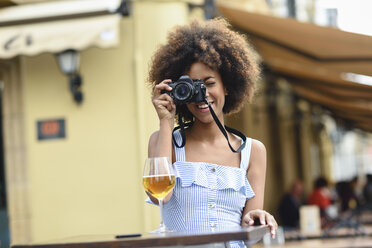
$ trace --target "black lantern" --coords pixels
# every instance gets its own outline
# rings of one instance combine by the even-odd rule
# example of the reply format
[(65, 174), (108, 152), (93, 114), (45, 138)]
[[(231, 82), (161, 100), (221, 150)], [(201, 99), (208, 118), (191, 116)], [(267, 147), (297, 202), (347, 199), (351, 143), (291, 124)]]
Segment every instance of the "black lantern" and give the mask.
[(70, 90), (72, 94), (74, 99), (78, 104), (82, 103), (83, 99), (83, 94), (81, 90), (82, 82), (82, 78), (79, 74), (79, 68), (80, 58), (79, 54), (76, 50), (70, 49), (64, 51), (57, 54), (57, 58), (61, 71), (65, 74), (69, 76), (69, 78)]

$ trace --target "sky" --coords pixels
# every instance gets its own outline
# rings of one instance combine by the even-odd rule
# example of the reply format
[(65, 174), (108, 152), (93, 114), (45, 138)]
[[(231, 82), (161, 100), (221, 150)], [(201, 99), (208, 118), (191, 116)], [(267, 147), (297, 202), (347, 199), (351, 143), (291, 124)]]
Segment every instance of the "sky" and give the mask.
[[(372, 0), (296, 0), (296, 5), (297, 17), (299, 21), (307, 22), (309, 18), (307, 12), (311, 5), (315, 5), (316, 9), (315, 19), (315, 23), (319, 25), (328, 25), (326, 14), (327, 9), (337, 9), (338, 18), (337, 19), (338, 28), (345, 31), (353, 32), (372, 36), (372, 15), (371, 13), (372, 9)], [(274, 8), (273, 10), (275, 14), (284, 17), (288, 15), (287, 2), (289, 0), (266, 0)]]
[[(325, 21), (325, 9), (333, 8), (337, 8), (337, 26), (340, 30), (351, 32), (372, 36), (372, 17), (371, 13), (372, 9), (372, 0), (316, 0), (317, 9), (321, 11), (317, 17), (320, 19), (316, 20), (321, 23)], [(342, 75), (344, 79), (367, 85), (372, 85), (372, 77), (368, 76), (351, 73), (346, 73)]]
[(363, 34), (372, 36), (372, 17), (371, 13), (372, 7), (372, 0), (316, 0), (317, 7), (321, 9), (330, 8), (337, 8), (338, 18), (338, 26), (341, 30)]

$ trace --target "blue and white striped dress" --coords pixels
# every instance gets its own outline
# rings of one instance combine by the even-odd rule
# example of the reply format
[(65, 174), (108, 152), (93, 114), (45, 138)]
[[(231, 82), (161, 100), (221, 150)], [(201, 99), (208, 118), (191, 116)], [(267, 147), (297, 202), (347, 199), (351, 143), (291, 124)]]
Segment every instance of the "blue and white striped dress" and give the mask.
[[(247, 138), (246, 146), (241, 153), (241, 159), (240, 168), (200, 162), (187, 162), (185, 154), (185, 148), (179, 148), (175, 147), (176, 162), (174, 163), (176, 178), (176, 185), (173, 190), (173, 194), (169, 202), (164, 205), (164, 221), (166, 226), (171, 229), (180, 231), (191, 230), (198, 230), (202, 231), (213, 230), (221, 230), (240, 226), (243, 209), (247, 200), (251, 198), (255, 195), (246, 177), (246, 173), (249, 163), (251, 149), (252, 139)], [(231, 247), (245, 247), (243, 242), (237, 241), (230, 242)], [(181, 136), (179, 132), (175, 132), (176, 141), (179, 145), (181, 142)]]

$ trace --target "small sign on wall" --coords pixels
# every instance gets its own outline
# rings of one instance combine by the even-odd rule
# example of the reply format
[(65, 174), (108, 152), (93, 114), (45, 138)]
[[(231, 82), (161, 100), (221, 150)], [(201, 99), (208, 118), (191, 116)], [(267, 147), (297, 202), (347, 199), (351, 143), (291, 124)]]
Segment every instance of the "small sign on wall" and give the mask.
[(48, 120), (43, 120), (37, 121), (37, 132), (38, 140), (57, 139), (63, 139), (66, 137), (65, 126), (65, 120), (63, 119), (50, 119)]

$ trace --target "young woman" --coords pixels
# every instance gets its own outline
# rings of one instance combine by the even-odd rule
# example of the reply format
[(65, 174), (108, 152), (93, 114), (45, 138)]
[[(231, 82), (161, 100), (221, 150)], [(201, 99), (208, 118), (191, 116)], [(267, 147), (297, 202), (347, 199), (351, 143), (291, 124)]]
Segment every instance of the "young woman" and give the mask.
[[(159, 119), (159, 130), (152, 134), (149, 141), (148, 157), (169, 157), (174, 164), (177, 180), (176, 186), (164, 201), (164, 220), (167, 227), (176, 230), (210, 230), (253, 225), (256, 219), (261, 225), (268, 225), (271, 229), (271, 234), (275, 235), (277, 224), (273, 216), (263, 210), (264, 191), (266, 167), (266, 149), (260, 141), (247, 138), (245, 148), (239, 153), (232, 152), (224, 136), (212, 116), (210, 110), (205, 102), (190, 104), (175, 105), (173, 97), (163, 91), (173, 91), (168, 84), (185, 74), (194, 80), (201, 79), (206, 87), (206, 98), (214, 111), (219, 121), (224, 125), (224, 115), (239, 111), (246, 101), (251, 99), (259, 72), (256, 54), (241, 35), (231, 30), (227, 22), (221, 19), (215, 19), (205, 22), (193, 21), (191, 24), (177, 27), (168, 34), (167, 43), (158, 49), (153, 58), (149, 75), (149, 79), (153, 87), (152, 101)], [(181, 114), (183, 121), (191, 124), (185, 131), (186, 145), (178, 149), (172, 141), (172, 132), (177, 114)], [(228, 136), (231, 146), (237, 149), (243, 140), (229, 132)], [(176, 131), (174, 135), (178, 144), (182, 143), (180, 132)], [(231, 245), (238, 247), (244, 246), (241, 242), (236, 242)], [(157, 204), (156, 199), (150, 195), (151, 200)]]

